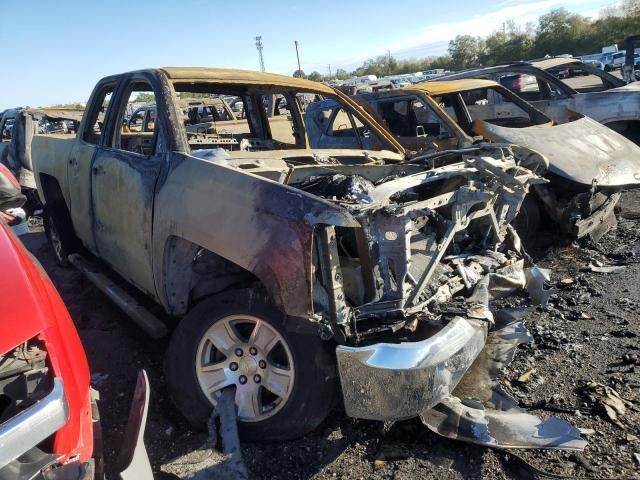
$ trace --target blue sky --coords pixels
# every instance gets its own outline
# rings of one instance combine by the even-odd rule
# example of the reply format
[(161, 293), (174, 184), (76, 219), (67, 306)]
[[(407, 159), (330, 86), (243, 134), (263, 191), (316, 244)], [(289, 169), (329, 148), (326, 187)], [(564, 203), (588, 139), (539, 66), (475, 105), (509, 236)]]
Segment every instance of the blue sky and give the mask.
[(266, 70), (290, 75), (296, 68), (294, 41), (298, 39), (302, 69), (308, 73), (314, 69), (327, 74), (329, 63), (334, 73), (336, 68), (354, 69), (367, 58), (385, 53), (389, 49), (397, 58), (420, 57), (444, 53), (449, 40), (458, 34), (487, 35), (511, 18), (521, 25), (554, 8), (560, 7), (589, 16), (596, 16), (603, 7), (614, 4), (613, 0), (505, 0), (493, 2), (407, 0), (399, 3), (386, 0), (364, 0), (360, 2), (344, 0), (219, 1), (209, 0), (154, 1), (92, 0), (0, 0), (0, 43), (2, 50), (0, 65), (0, 109), (23, 105), (38, 106), (87, 100), (95, 81), (106, 75), (139, 68), (159, 66), (221, 66), (254, 69), (259, 68), (254, 36), (262, 35)]

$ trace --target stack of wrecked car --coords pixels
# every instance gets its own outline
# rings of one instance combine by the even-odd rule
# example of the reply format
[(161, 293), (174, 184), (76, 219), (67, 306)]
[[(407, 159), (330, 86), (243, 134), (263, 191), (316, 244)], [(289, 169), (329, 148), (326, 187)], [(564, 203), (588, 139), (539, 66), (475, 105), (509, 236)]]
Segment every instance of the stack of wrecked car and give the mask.
[[(497, 81), (530, 103), (558, 123), (571, 122), (575, 117), (575, 113), (587, 116), (624, 135), (636, 143), (640, 143), (640, 84), (627, 82), (595, 66), (582, 62), (578, 59), (569, 57), (557, 57), (469, 70), (447, 74), (446, 79), (466, 79), (474, 78), (489, 79)], [(559, 78), (553, 73), (559, 69), (568, 69), (579, 70), (594, 79), (591, 85), (575, 88), (565, 79)]]
[[(38, 189), (48, 214), (44, 224), (59, 262), (76, 266), (151, 336), (168, 335), (171, 325), (157, 317), (120, 286), (125, 280), (159, 304), (177, 323), (165, 359), (166, 382), (177, 407), (195, 427), (204, 427), (222, 392), (233, 388), (241, 434), (252, 439), (290, 439), (314, 429), (329, 413), (340, 382), (344, 406), (351, 417), (393, 420), (418, 416), (432, 429), (447, 436), (461, 413), (456, 404), (475, 409), (457, 387), (468, 384), (466, 373), (483, 351), (495, 323), (499, 332), (524, 330), (519, 322), (491, 309), (491, 300), (526, 288), (537, 301), (544, 302), (544, 272), (526, 263), (518, 234), (511, 225), (531, 185), (547, 183), (539, 174), (549, 165), (545, 157), (527, 148), (486, 144), (450, 153), (450, 164), (434, 168), (431, 159), (408, 155), (396, 139), (357, 103), (330, 87), (305, 80), (257, 72), (199, 68), (164, 68), (138, 71), (104, 78), (95, 88), (74, 140), (43, 136), (34, 140), (33, 155)], [(524, 420), (502, 435), (455, 435), (483, 444), (581, 448), (584, 444), (573, 427), (559, 420), (553, 425), (531, 416), (506, 403), (485, 406), (489, 425), (515, 415)], [(186, 118), (177, 95), (192, 98), (197, 95), (240, 97), (246, 115), (240, 128), (229, 131), (213, 117), (206, 128), (191, 128), (202, 118)], [(332, 98), (342, 111), (340, 118), (326, 117), (323, 135), (336, 141), (332, 148), (312, 148), (311, 133), (318, 126), (306, 121), (300, 96)], [(154, 97), (155, 117), (149, 132), (123, 128), (128, 104), (142, 94)], [(285, 99), (288, 111), (279, 119), (290, 128), (276, 128), (270, 108), (277, 96)], [(512, 335), (508, 352), (527, 335)]]
[[(540, 229), (542, 215), (547, 215), (559, 230), (575, 238), (580, 238), (588, 235), (596, 241), (615, 224), (614, 208), (620, 197), (620, 190), (640, 187), (640, 148), (621, 135), (589, 118), (574, 113), (573, 121), (560, 125), (496, 82), (485, 80), (466, 79), (460, 80), (424, 82), (393, 91), (364, 95), (358, 98), (374, 115), (378, 115), (402, 145), (432, 158), (434, 162), (450, 161), (442, 153), (451, 149), (471, 147), (480, 140), (517, 145), (542, 153), (550, 162), (546, 176), (551, 183), (534, 186), (535, 194), (527, 199), (517, 224), (524, 238), (534, 237)], [(327, 109), (336, 117), (339, 109), (329, 101), (317, 104), (306, 113), (312, 122)], [(320, 135), (316, 135), (311, 145), (324, 146), (330, 143)]]
[(34, 136), (44, 134), (65, 137), (74, 136), (83, 113), (82, 109), (64, 108), (18, 108), (4, 111), (0, 120), (0, 130), (2, 137), (0, 144), (0, 163), (6, 166), (18, 180), (27, 199), (24, 207), (29, 215), (40, 207), (40, 203), (36, 193), (36, 184), (33, 174), (33, 167), (31, 153), (31, 146)]

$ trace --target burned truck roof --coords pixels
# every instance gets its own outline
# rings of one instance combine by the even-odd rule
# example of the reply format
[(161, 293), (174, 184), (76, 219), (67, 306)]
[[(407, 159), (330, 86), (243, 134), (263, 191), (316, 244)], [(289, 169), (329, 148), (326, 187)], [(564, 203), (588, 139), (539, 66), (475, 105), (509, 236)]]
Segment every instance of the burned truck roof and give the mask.
[(414, 84), (404, 87), (402, 87), (402, 90), (409, 91), (414, 90), (423, 91), (430, 95), (441, 95), (458, 92), (492, 87), (498, 85), (497, 82), (481, 79), (462, 79), (460, 80), (449, 80), (426, 82)]
[(169, 79), (182, 82), (203, 82), (225, 84), (249, 85), (253, 84), (262, 86), (269, 85), (294, 89), (323, 93), (330, 95), (335, 95), (336, 91), (332, 88), (323, 84), (304, 79), (271, 73), (232, 69), (216, 68), (194, 67), (164, 67), (159, 69), (166, 74)]

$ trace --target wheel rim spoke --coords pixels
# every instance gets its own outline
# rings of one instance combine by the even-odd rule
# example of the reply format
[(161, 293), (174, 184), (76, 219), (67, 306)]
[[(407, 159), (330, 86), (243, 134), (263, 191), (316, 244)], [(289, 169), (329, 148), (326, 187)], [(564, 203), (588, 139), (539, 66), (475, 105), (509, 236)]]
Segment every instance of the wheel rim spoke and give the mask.
[(268, 355), (279, 342), (279, 338), (275, 332), (263, 325), (261, 321), (256, 323), (256, 325), (253, 330), (248, 344), (255, 346), (261, 350), (265, 356)]
[(215, 347), (227, 356), (233, 351), (234, 347), (243, 343), (245, 343), (239, 338), (232, 325), (228, 322), (219, 322), (209, 334), (209, 339)]
[(271, 366), (269, 370), (269, 373), (265, 382), (264, 383), (264, 387), (277, 396), (282, 398), (286, 396), (292, 379), (292, 371)]
[(257, 417), (261, 414), (261, 410), (259, 388), (252, 386), (243, 386), (236, 389), (235, 400), (238, 410), (238, 416), (244, 418), (253, 418)]
[(226, 372), (224, 365), (219, 364), (202, 366), (200, 369), (200, 376), (206, 388), (210, 393), (214, 393), (226, 387), (234, 384), (235, 379)]

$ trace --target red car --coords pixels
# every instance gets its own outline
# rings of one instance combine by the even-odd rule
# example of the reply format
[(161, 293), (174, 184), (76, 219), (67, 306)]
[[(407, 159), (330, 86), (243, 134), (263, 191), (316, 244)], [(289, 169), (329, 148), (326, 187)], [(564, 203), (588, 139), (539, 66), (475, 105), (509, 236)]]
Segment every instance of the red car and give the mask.
[[(90, 385), (90, 373), (84, 350), (74, 325), (59, 295), (45, 272), (0, 217), (0, 304), (3, 308), (0, 323), (0, 479), (86, 479), (103, 478), (100, 442), (95, 435), (100, 432), (94, 393)], [(146, 376), (142, 373), (136, 393), (125, 444), (124, 467), (134, 464), (143, 467), (135, 478), (151, 478), (149, 463), (141, 441), (148, 399)], [(19, 203), (20, 187), (8, 171), (0, 164), (0, 212)]]

